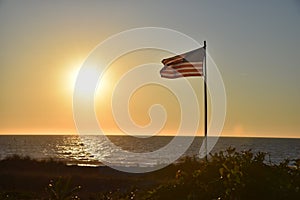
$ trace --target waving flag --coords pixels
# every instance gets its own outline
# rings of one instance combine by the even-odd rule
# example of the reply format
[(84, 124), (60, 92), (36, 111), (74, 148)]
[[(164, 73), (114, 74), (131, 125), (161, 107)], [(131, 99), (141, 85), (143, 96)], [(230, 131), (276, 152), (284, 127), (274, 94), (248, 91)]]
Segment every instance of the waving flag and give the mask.
[(206, 59), (206, 41), (204, 41), (204, 47), (200, 48), (187, 52), (183, 54), (161, 60), (164, 65), (164, 67), (160, 70), (160, 74), (162, 78), (174, 79), (184, 77), (199, 76), (203, 76), (204, 84), (204, 121), (204, 134), (205, 138), (204, 142), (205, 146), (205, 150), (204, 154), (207, 161), (207, 153), (208, 155), (207, 148), (207, 87), (206, 82), (207, 82)]
[(203, 61), (205, 57), (205, 49), (206, 48), (202, 47), (186, 53), (172, 57), (161, 60), (164, 65), (164, 66), (160, 71), (160, 73), (161, 77), (166, 78), (172, 79), (176, 78), (194, 76), (202, 76), (204, 75), (203, 70)]

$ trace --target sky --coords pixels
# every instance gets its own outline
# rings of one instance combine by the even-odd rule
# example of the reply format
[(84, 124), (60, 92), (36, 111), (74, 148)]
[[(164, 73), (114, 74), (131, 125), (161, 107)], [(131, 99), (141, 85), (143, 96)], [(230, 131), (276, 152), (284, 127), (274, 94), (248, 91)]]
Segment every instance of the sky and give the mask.
[[(222, 136), (257, 137), (293, 137), (300, 138), (300, 86), (299, 82), (300, 68), (299, 58), (300, 54), (300, 0), (268, 0), (238, 1), (234, 0), (222, 1), (116, 1), (86, 1), (68, 0), (64, 1), (10, 0), (0, 0), (0, 120), (0, 134), (65, 134), (76, 133), (72, 108), (72, 100), (76, 76), (81, 66), (90, 53), (97, 45), (113, 35), (132, 28), (149, 27), (161, 27), (176, 30), (189, 36), (201, 44), (206, 40), (208, 52), (216, 64), (222, 76), (226, 92), (226, 116)], [(105, 132), (113, 134), (121, 132), (114, 120), (110, 106), (112, 88), (124, 73), (136, 65), (151, 62), (159, 63), (164, 56), (171, 56), (166, 52), (150, 50), (145, 50), (126, 55), (115, 61), (110, 67), (97, 101), (96, 112)], [(162, 103), (169, 115), (161, 134), (172, 134), (180, 122), (180, 111), (176, 98), (168, 91), (155, 85), (150, 85), (144, 87), (133, 95), (128, 108), (136, 124), (145, 125), (150, 122), (147, 111), (152, 104)], [(196, 90), (200, 88), (199, 80), (189, 80)], [(198, 135), (203, 135), (203, 124), (199, 123)], [(197, 92), (197, 98), (202, 99), (201, 94)]]

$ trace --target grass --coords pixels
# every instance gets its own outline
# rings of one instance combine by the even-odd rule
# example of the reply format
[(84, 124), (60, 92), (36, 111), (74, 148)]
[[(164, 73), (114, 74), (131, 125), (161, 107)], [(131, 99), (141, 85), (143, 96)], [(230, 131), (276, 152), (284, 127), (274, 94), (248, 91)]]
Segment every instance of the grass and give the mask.
[(149, 200), (172, 199), (277, 199), (300, 199), (300, 160), (286, 160), (279, 164), (274, 164), (270, 162), (266, 162), (265, 153), (254, 153), (250, 151), (237, 152), (234, 148), (230, 147), (224, 151), (211, 155), (208, 161), (198, 159), (195, 157), (187, 157), (178, 162), (158, 171), (142, 174), (132, 174), (121, 172), (105, 167), (92, 168), (88, 167), (67, 166), (63, 163), (52, 160), (44, 161), (38, 161), (25, 157), (14, 156), (0, 161), (0, 199), (86, 199), (95, 200), (134, 199)]

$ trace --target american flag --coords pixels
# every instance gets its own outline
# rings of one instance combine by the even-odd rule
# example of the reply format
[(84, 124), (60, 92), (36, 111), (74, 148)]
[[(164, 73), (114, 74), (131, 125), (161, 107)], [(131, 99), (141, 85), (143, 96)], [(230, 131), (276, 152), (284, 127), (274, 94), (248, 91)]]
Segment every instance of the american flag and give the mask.
[(166, 78), (172, 79), (176, 78), (194, 76), (202, 76), (204, 75), (203, 68), (203, 61), (205, 57), (206, 52), (204, 47), (202, 47), (183, 54), (161, 60), (164, 65), (164, 66), (160, 71), (160, 73), (161, 77)]

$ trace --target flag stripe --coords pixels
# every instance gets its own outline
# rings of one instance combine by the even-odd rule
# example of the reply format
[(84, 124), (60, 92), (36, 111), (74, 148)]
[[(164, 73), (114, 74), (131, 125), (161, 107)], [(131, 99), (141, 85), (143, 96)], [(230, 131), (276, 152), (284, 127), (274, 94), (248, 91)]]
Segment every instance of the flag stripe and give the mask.
[(165, 70), (171, 70), (175, 71), (185, 69), (195, 69), (199, 71), (202, 71), (203, 69), (203, 67), (189, 67), (191, 66), (184, 67), (184, 66), (176, 68), (175, 69), (171, 67), (167, 66), (164, 66), (166, 67), (162, 69)]
[(161, 74), (161, 77), (168, 78), (172, 78), (170, 79), (175, 78), (185, 77), (196, 76), (203, 76), (202, 72), (201, 74), (197, 73), (198, 74), (194, 74), (188, 73), (190, 74)]
[(174, 62), (178, 62), (182, 61), (183, 58), (180, 56), (175, 56), (175, 57), (164, 59), (163, 58), (162, 62), (164, 65), (168, 65)]
[(162, 73), (160, 73), (165, 75), (178, 74), (186, 75), (191, 74), (195, 74), (202, 75), (203, 73), (198, 71), (190, 72), (170, 72), (166, 71)]
[(176, 69), (176, 70), (188, 68), (197, 69), (202, 70), (203, 68), (203, 63), (201, 62), (197, 62), (199, 63), (182, 63), (174, 65), (166, 65), (165, 64), (164, 69)]
[(173, 72), (177, 73), (176, 72), (180, 73), (189, 72), (193, 72), (202, 73), (202, 71), (197, 69), (191, 69), (193, 68), (189, 69), (182, 69), (174, 71), (175, 70), (169, 69), (165, 70), (161, 73), (175, 73)]

